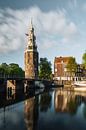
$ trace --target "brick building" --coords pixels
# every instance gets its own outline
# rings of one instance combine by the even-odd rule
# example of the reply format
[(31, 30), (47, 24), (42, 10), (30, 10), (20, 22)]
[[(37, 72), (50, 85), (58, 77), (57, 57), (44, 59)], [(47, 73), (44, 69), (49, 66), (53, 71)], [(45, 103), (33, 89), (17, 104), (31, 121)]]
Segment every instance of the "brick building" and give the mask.
[[(70, 78), (70, 72), (68, 72), (66, 67), (70, 58), (71, 57), (63, 57), (59, 56), (61, 57), (55, 57), (54, 64), (54, 78), (58, 80), (69, 80)], [(73, 73), (72, 76), (74, 75)]]
[(68, 72), (67, 66), (68, 62), (71, 57), (63, 57), (59, 56), (61, 57), (55, 57), (54, 62), (54, 79), (59, 80), (77, 80), (75, 81), (80, 80), (86, 79), (86, 70), (83, 66), (82, 64), (77, 64), (77, 66), (76, 71), (73, 72), (72, 70), (71, 74), (69, 70)]

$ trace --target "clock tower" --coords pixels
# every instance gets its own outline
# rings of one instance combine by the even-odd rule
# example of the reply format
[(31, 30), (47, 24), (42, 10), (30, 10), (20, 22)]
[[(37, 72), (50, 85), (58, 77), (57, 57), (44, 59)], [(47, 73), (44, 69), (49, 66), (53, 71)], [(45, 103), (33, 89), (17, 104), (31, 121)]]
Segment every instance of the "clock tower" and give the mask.
[(24, 55), (25, 69), (25, 78), (29, 78), (33, 79), (38, 78), (38, 54), (36, 42), (36, 36), (34, 34), (34, 28), (32, 22), (33, 21), (31, 21), (29, 30), (27, 34), (26, 34), (28, 41), (27, 46), (25, 50)]

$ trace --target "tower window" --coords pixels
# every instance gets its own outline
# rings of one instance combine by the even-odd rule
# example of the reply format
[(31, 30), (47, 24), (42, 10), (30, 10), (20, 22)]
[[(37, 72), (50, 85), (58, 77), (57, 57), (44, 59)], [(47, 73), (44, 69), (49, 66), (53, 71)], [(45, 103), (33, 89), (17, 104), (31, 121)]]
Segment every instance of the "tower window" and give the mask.
[(29, 49), (33, 49), (33, 47), (31, 46), (29, 46)]

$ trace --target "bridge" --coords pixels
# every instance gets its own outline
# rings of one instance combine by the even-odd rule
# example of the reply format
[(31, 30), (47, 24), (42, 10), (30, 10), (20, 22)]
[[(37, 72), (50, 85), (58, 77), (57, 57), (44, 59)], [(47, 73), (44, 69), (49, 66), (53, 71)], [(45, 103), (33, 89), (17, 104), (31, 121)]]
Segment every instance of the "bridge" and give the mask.
[[(3, 75), (2, 77), (0, 74), (0, 94), (3, 95), (4, 93), (5, 97), (7, 95), (12, 95), (9, 97), (14, 97), (12, 96), (16, 94), (14, 93), (16, 93), (20, 94), (21, 93), (33, 93), (37, 90), (47, 89), (51, 89), (51, 87), (57, 86), (58, 88), (58, 85), (53, 82), (55, 81), (46, 79), (33, 78), (29, 78), (17, 76)], [(21, 92), (19, 93), (18, 92), (19, 92)]]
[(6, 95), (11, 95), (12, 98), (12, 95), (15, 95), (15, 93), (21, 94), (22, 93), (35, 93), (33, 92), (40, 90), (38, 91), (43, 90), (48, 90), (52, 88), (53, 87), (59, 87), (61, 86), (62, 88), (62, 84), (55, 84), (53, 80), (42, 79), (36, 78), (34, 79), (22, 77), (0, 77), (0, 93), (2, 94), (4, 93)]

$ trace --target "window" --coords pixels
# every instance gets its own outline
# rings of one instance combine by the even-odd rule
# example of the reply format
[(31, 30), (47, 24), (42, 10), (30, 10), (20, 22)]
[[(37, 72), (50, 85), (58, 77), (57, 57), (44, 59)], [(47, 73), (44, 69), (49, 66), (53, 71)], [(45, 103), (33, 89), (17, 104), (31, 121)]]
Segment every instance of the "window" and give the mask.
[(57, 72), (57, 69), (55, 69), (55, 72)]
[(29, 46), (29, 49), (33, 49), (33, 47), (31, 46)]

